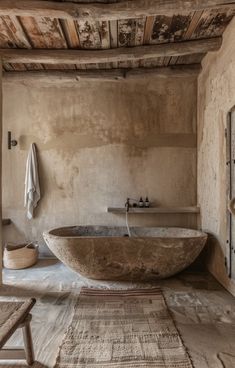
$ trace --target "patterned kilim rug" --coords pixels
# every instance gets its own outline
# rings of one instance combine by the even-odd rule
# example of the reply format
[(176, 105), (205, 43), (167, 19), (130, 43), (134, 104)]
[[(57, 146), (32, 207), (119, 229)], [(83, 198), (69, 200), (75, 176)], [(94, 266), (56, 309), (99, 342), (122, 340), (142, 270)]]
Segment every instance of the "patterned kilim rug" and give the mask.
[(140, 367), (163, 368), (192, 368), (193, 366), (169, 312), (162, 293), (160, 289), (108, 290), (83, 288), (76, 303), (74, 316), (61, 347), (57, 359), (56, 368), (136, 368)]

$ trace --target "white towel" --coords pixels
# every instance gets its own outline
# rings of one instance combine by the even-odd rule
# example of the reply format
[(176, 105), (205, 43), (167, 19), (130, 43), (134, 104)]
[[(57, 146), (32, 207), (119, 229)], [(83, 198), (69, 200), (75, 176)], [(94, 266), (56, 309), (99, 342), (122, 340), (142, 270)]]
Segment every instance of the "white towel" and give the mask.
[(33, 143), (30, 148), (28, 155), (26, 166), (25, 187), (25, 196), (24, 205), (27, 209), (27, 215), (28, 219), (32, 219), (33, 217), (34, 207), (35, 209), (40, 199), (40, 188), (39, 181), (38, 168), (36, 152), (36, 147), (34, 143)]

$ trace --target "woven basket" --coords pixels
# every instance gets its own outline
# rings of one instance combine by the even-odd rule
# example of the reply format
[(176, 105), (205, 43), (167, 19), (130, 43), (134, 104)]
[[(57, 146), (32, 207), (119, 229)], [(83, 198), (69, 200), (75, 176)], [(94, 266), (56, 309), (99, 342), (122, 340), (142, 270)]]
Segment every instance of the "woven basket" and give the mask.
[(10, 269), (22, 269), (27, 268), (33, 265), (37, 262), (38, 258), (38, 245), (37, 245), (30, 243), (31, 244), (27, 244), (15, 245), (7, 244), (4, 250), (4, 258), (3, 256), (4, 267)]

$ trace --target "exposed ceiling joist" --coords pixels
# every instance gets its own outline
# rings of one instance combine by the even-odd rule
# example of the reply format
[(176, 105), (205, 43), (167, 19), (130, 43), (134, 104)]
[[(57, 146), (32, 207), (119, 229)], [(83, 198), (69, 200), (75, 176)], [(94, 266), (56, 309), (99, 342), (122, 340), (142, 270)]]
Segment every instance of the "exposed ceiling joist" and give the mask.
[(121, 1), (116, 3), (101, 4), (103, 3), (86, 3), (60, 2), (32, 0), (0, 0), (0, 16), (9, 15), (18, 16), (41, 17), (45, 17), (65, 19), (89, 19), (101, 21), (104, 20), (111, 20), (135, 18), (164, 14), (171, 15), (169, 14), (197, 11), (222, 7), (223, 8), (227, 7), (235, 9), (235, 1), (219, 0), (134, 0)]
[(114, 62), (130, 61), (142, 59), (143, 60), (161, 57), (178, 56), (195, 54), (218, 50), (220, 48), (222, 41), (222, 37), (217, 38), (188, 41), (144, 46), (121, 48), (102, 50), (74, 50), (68, 49), (64, 50), (46, 49), (0, 49), (0, 56), (5, 62), (14, 63), (34, 63), (57, 64), (84, 64)]
[(150, 68), (123, 69), (91, 70), (83, 70), (77, 71), (73, 70), (63, 71), (51, 71), (15, 72), (7, 72), (3, 73), (3, 81), (7, 83), (16, 82), (25, 83), (44, 82), (51, 83), (55, 82), (72, 83), (82, 80), (94, 80), (115, 81), (145, 77), (158, 77), (162, 78), (177, 77), (196, 77), (199, 73), (201, 69), (201, 64), (193, 64), (191, 65), (181, 65), (168, 67)]

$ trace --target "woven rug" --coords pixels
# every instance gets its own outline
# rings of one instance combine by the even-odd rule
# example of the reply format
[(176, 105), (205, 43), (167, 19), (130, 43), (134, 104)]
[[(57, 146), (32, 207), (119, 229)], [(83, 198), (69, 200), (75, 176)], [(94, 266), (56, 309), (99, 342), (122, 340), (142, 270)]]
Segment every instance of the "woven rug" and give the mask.
[(162, 293), (160, 289), (111, 290), (91, 289), (83, 288), (76, 303), (73, 319), (58, 354), (56, 368), (121, 368), (125, 367), (130, 368), (146, 367), (157, 368), (192, 368), (193, 366), (169, 312)]

